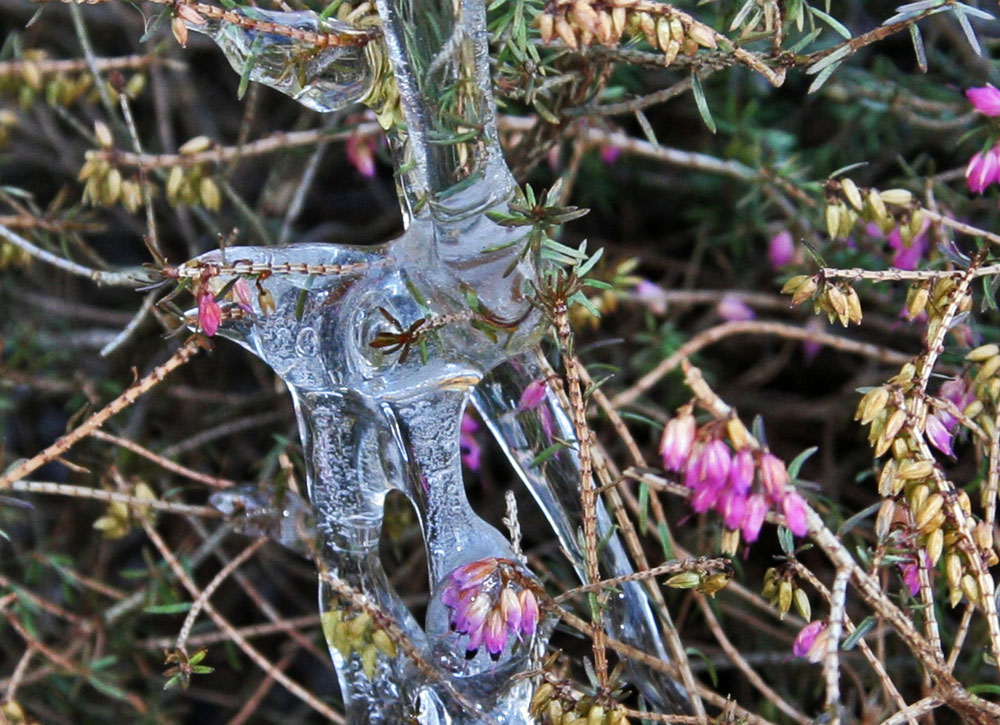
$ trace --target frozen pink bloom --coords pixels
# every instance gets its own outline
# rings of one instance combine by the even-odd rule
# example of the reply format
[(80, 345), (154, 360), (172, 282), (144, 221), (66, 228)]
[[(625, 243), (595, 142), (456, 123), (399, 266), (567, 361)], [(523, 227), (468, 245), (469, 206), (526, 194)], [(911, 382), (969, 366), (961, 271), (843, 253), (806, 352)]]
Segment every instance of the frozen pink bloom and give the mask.
[(214, 295), (206, 285), (199, 292), (197, 296), (198, 310), (197, 316), (198, 322), (202, 330), (207, 336), (212, 337), (217, 333), (222, 317), (222, 311), (220, 306), (216, 300)]
[(953, 456), (952, 435), (948, 430), (940, 418), (935, 414), (928, 414), (925, 425), (925, 434), (929, 443), (943, 453), (949, 456)]
[(546, 397), (547, 381), (543, 379), (534, 380), (527, 385), (523, 391), (519, 401), (518, 410), (521, 411), (532, 410), (538, 407)]
[(483, 642), (486, 646), (487, 650), (490, 654), (495, 656), (502, 652), (507, 643), (508, 635), (508, 630), (502, 614), (499, 610), (495, 609), (488, 615), (483, 628)]
[(684, 413), (668, 421), (661, 438), (659, 450), (666, 470), (676, 472), (682, 470), (689, 459), (696, 435), (697, 430), (696, 421), (690, 413)]
[(539, 610), (537, 599), (534, 594), (530, 589), (524, 589), (519, 593), (518, 597), (521, 608), (520, 629), (521, 636), (526, 637), (532, 636), (536, 628), (539, 617)]
[(460, 441), (461, 457), (463, 462), (471, 471), (477, 471), (480, 469), (482, 449), (474, 433), (480, 428), (478, 424), (467, 411), (462, 418), (460, 433)]
[(636, 300), (648, 308), (654, 315), (665, 315), (667, 307), (666, 293), (660, 286), (647, 280), (641, 280), (635, 287), (634, 292)]
[(758, 539), (764, 521), (770, 506), (762, 493), (754, 493), (747, 500), (745, 511), (745, 516), (741, 528), (743, 537), (747, 543), (753, 543)]
[(721, 318), (729, 322), (746, 321), (754, 319), (756, 315), (752, 308), (747, 305), (739, 295), (729, 293), (722, 297), (716, 307), (716, 310)]
[(602, 144), (600, 148), (600, 156), (603, 163), (609, 165), (615, 163), (620, 156), (621, 152), (620, 148), (611, 144)]
[(793, 490), (786, 493), (781, 503), (782, 509), (785, 516), (788, 527), (794, 535), (802, 537), (808, 533), (807, 518), (807, 508), (805, 500), (799, 493)]
[(988, 84), (984, 87), (973, 87), (968, 89), (965, 93), (968, 99), (977, 110), (987, 116), (994, 117), (1000, 116), (1000, 91), (991, 84)]
[(998, 149), (994, 147), (984, 152), (978, 152), (972, 156), (967, 166), (966, 173), (967, 186), (973, 193), (981, 193), (989, 186), (997, 180), (1000, 173), (1000, 159)]
[(234, 284), (232, 289), (235, 297), (241, 309), (248, 313), (252, 313), (252, 300), (250, 288), (245, 278), (239, 277)]
[(900, 566), (902, 581), (907, 587), (912, 596), (918, 596), (920, 589), (919, 567), (916, 561)]
[(375, 137), (371, 135), (361, 135), (354, 132), (348, 139), (346, 145), (346, 154), (349, 161), (364, 178), (372, 178), (375, 174), (375, 157), (374, 157), (376, 141)]
[(745, 448), (740, 450), (733, 456), (728, 478), (728, 487), (737, 495), (744, 498), (748, 495), (753, 483), (755, 469), (752, 450)]
[(766, 452), (761, 456), (760, 463), (761, 482), (771, 501), (778, 502), (783, 500), (789, 479), (785, 465), (779, 458), (770, 452)]
[(791, 263), (795, 255), (795, 246), (792, 234), (788, 230), (783, 230), (775, 235), (769, 240), (768, 249), (768, 257), (772, 269), (777, 270)]
[(827, 624), (825, 620), (817, 620), (809, 623), (802, 629), (796, 637), (793, 644), (793, 654), (798, 657), (809, 657), (811, 661), (819, 661), (812, 659), (812, 653), (820, 634), (826, 630)]

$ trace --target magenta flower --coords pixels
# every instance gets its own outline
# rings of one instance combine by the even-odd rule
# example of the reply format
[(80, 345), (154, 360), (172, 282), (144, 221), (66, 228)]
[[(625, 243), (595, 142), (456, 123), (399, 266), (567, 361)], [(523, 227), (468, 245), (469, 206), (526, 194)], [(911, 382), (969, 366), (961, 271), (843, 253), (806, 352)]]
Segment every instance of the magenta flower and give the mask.
[(782, 510), (785, 516), (788, 527), (794, 535), (802, 537), (808, 533), (807, 518), (807, 506), (804, 498), (796, 491), (792, 490), (787, 492), (781, 502)]
[(635, 298), (655, 315), (664, 315), (667, 310), (666, 292), (658, 285), (647, 280), (641, 280), (636, 286), (634, 290)]
[(482, 449), (475, 435), (479, 427), (478, 424), (467, 411), (462, 418), (460, 432), (460, 441), (461, 457), (463, 462), (471, 471), (478, 471), (481, 464)]
[(761, 457), (760, 462), (761, 482), (770, 500), (776, 503), (782, 501), (785, 496), (786, 488), (789, 480), (787, 471), (783, 462), (776, 455), (766, 451)]
[(603, 163), (607, 165), (614, 164), (620, 156), (621, 152), (620, 147), (607, 143), (600, 146), (600, 156)]
[(514, 562), (505, 559), (487, 558), (462, 565), (449, 574), (441, 594), (441, 602), (451, 610), (450, 622), (453, 630), (468, 637), (466, 648), (471, 653), (484, 646), (491, 656), (496, 657), (506, 648), (511, 636), (523, 641), (534, 635), (539, 619), (539, 609), (537, 599)]
[(777, 270), (791, 263), (795, 255), (795, 246), (792, 234), (788, 230), (783, 230), (775, 235), (769, 240), (768, 249), (768, 257), (772, 270)]
[(233, 292), (239, 306), (245, 313), (252, 313), (252, 300), (250, 287), (244, 277), (239, 277), (233, 285)]
[(743, 537), (748, 544), (755, 542), (758, 538), (767, 513), (769, 509), (769, 504), (762, 493), (754, 493), (747, 500), (744, 517), (741, 528)]
[(747, 305), (739, 295), (729, 293), (722, 297), (716, 307), (716, 310), (721, 318), (729, 322), (746, 321), (754, 319), (756, 315), (752, 308)]
[(915, 597), (919, 594), (920, 588), (919, 566), (915, 561), (904, 565), (900, 565), (901, 575), (904, 585), (906, 585), (911, 595)]
[(892, 230), (886, 239), (889, 246), (893, 249), (895, 253), (892, 259), (892, 265), (900, 269), (909, 270), (914, 270), (929, 247), (926, 231), (929, 227), (929, 220), (926, 220), (920, 232), (912, 238), (909, 247), (903, 243), (898, 227)]
[(716, 489), (721, 493), (729, 475), (732, 459), (729, 448), (722, 440), (714, 439), (706, 444), (701, 454), (698, 475), (699, 482), (709, 487)]
[(988, 83), (985, 87), (974, 87), (970, 88), (965, 92), (966, 96), (975, 108), (979, 112), (987, 116), (994, 117), (1000, 116), (1000, 90)]
[(717, 509), (722, 516), (724, 525), (731, 530), (739, 529), (745, 520), (748, 504), (748, 497), (743, 494), (739, 494), (731, 488), (725, 492), (717, 503)]
[(375, 160), (374, 156), (376, 141), (375, 137), (370, 135), (362, 136), (354, 132), (347, 140), (346, 147), (346, 154), (349, 161), (364, 178), (372, 178), (375, 174)]
[(937, 414), (929, 414), (926, 419), (925, 428), (925, 435), (929, 443), (943, 453), (949, 456), (954, 456), (952, 444), (952, 435)]
[(745, 448), (740, 450), (733, 456), (727, 482), (729, 489), (742, 498), (746, 498), (752, 486), (755, 472), (752, 450)]
[(984, 152), (978, 152), (971, 157), (965, 173), (968, 187), (973, 193), (981, 193), (989, 186), (997, 180), (1000, 173), (1000, 158), (998, 149), (994, 147)]
[(808, 657), (811, 662), (818, 662), (822, 657), (826, 638), (819, 636), (826, 631), (827, 623), (823, 620), (817, 620), (807, 624), (796, 637), (793, 644), (793, 654), (797, 657)]
[(207, 286), (203, 286), (197, 295), (198, 311), (197, 316), (198, 322), (202, 330), (207, 336), (212, 337), (217, 333), (222, 317), (222, 311), (220, 306), (216, 300), (214, 295)]
[(696, 435), (697, 429), (695, 418), (689, 412), (685, 412), (669, 420), (664, 429), (661, 439), (659, 449), (665, 470), (677, 472), (684, 468), (689, 459)]
[(526, 386), (519, 400), (518, 411), (534, 410), (545, 400), (546, 396), (547, 383), (545, 379), (534, 380)]

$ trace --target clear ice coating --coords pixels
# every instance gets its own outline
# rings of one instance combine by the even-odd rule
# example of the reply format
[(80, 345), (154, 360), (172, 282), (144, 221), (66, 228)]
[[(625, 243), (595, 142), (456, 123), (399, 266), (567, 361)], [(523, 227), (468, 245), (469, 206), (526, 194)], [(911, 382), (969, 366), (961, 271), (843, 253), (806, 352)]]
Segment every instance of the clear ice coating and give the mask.
[[(538, 375), (538, 343), (546, 323), (528, 299), (539, 277), (536, 259), (521, 253), (527, 241), (525, 229), (498, 226), (485, 213), (504, 209), (516, 190), (497, 137), (483, 0), (378, 0), (386, 53), (398, 87), (405, 128), (390, 130), (406, 230), (398, 238), (375, 247), (311, 244), (278, 247), (238, 247), (206, 253), (192, 263), (223, 284), (243, 270), (272, 269), (272, 275), (244, 274), (259, 293), (246, 314), (224, 322), (219, 332), (257, 354), (287, 383), (294, 400), (307, 467), (307, 479), (319, 541), (320, 571), (345, 582), (390, 616), (419, 654), (420, 663), (376, 638), (320, 574), (320, 607), (350, 722), (399, 723), (530, 722), (531, 681), (513, 676), (537, 666), (551, 623), (541, 623), (525, 642), (509, 641), (491, 655), (483, 645), (466, 653), (467, 638), (454, 624), (455, 603), (444, 601), (452, 574), (482, 560), (503, 560), (523, 583), (533, 580), (503, 535), (480, 518), (469, 505), (463, 483), (459, 445), (461, 418), (472, 399), (548, 518), (582, 577), (583, 557), (575, 541), (580, 518), (578, 461), (570, 451), (535, 469), (529, 463), (557, 437), (573, 440), (573, 424), (553, 394), (530, 412), (518, 409), (521, 392)], [(364, 96), (363, 88), (381, 80), (367, 76), (370, 55), (351, 47), (316, 50), (310, 63), (331, 52), (327, 74), (298, 76), (303, 55), (286, 36), (205, 26), (241, 74), (252, 61), (251, 77), (289, 93), (311, 107), (331, 110)], [(405, 493), (418, 513), (428, 556), (431, 599), (425, 624), (417, 623), (387, 579), (378, 552), (385, 497), (393, 489)], [(639, 586), (628, 585), (609, 604), (605, 620), (613, 636), (666, 659), (654, 617)], [(683, 710), (684, 696), (670, 680), (637, 665), (630, 675), (647, 700), (670, 711)], [(605, 576), (628, 574), (631, 565), (614, 535), (601, 556)], [(318, 21), (312, 13), (267, 16), (271, 22), (316, 29)], [(237, 495), (218, 502), (228, 508), (260, 506)], [(603, 508), (598, 519), (602, 535), (611, 525)]]

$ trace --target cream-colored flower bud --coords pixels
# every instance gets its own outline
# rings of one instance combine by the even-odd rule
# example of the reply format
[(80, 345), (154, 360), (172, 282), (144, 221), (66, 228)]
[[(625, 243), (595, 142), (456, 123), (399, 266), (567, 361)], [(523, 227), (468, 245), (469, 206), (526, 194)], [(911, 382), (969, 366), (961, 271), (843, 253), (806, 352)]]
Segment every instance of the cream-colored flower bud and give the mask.
[(841, 205), (835, 202), (831, 202), (827, 204), (825, 211), (825, 219), (827, 231), (831, 239), (838, 239), (839, 235), (841, 216), (843, 212)]
[(104, 149), (111, 149), (114, 145), (114, 140), (111, 132), (108, 126), (100, 120), (94, 122), (94, 130), (96, 138), (100, 147)]
[(911, 510), (915, 515), (923, 506), (930, 494), (930, 489), (928, 485), (924, 484), (920, 484), (915, 486), (908, 492), (907, 501)]
[(717, 46), (717, 40), (714, 30), (698, 22), (693, 22), (687, 30), (688, 36), (701, 46), (710, 49), (715, 49)]
[(670, 21), (665, 17), (660, 17), (656, 23), (656, 37), (657, 41), (656, 45), (662, 50), (666, 50), (671, 40)]
[(978, 400), (974, 400), (965, 408), (963, 412), (966, 417), (973, 419), (980, 415), (983, 412), (984, 408), (982, 401)]
[(963, 575), (964, 568), (960, 556), (956, 553), (949, 553), (945, 558), (945, 570), (947, 583), (950, 589), (956, 589), (960, 587), (961, 579)]
[(615, 36), (619, 37), (623, 34), (627, 24), (627, 11), (625, 7), (615, 5), (611, 13), (612, 24)]
[(529, 713), (537, 718), (544, 710), (551, 699), (555, 691), (554, 686), (548, 682), (544, 682), (536, 688), (529, 706)]
[(560, 702), (556, 699), (552, 699), (547, 703), (546, 710), (546, 714), (552, 723), (560, 723), (563, 716), (563, 709)]
[(362, 670), (369, 679), (374, 679), (377, 663), (377, 650), (373, 645), (369, 645), (361, 650), (361, 660)]
[[(714, 597), (716, 593), (726, 587), (730, 581), (730, 577), (723, 573), (715, 573), (705, 578), (702, 584), (698, 587), (698, 591), (711, 597)], [(735, 533), (739, 535), (738, 529)]]
[(188, 37), (188, 28), (183, 18), (179, 16), (176, 16), (171, 19), (171, 23), (170, 25), (172, 33), (179, 44), (182, 47), (186, 48)]
[(883, 434), (886, 438), (892, 440), (898, 435), (906, 421), (906, 412), (901, 409), (896, 409), (888, 416)]
[(912, 320), (919, 316), (925, 310), (929, 297), (929, 291), (926, 285), (916, 285), (910, 288), (906, 305), (908, 318)]
[(909, 228), (913, 236), (917, 235), (923, 230), (923, 226), (926, 219), (926, 212), (921, 208), (917, 208), (912, 213), (910, 217)]
[(124, 208), (132, 214), (142, 207), (143, 199), (140, 186), (137, 181), (129, 180), (125, 180), (122, 185), (122, 193), (121, 197)]
[(931, 521), (936, 517), (941, 510), (944, 502), (943, 497), (939, 492), (931, 493), (916, 512), (915, 523), (918, 529), (922, 529)]
[(105, 203), (110, 205), (116, 203), (120, 197), (122, 189), (122, 176), (120, 171), (116, 168), (112, 168), (109, 172), (105, 179)]
[(779, 618), (783, 619), (790, 609), (793, 597), (793, 585), (789, 580), (784, 580), (779, 583), (778, 589), (777, 606), (779, 614)]
[(944, 534), (943, 530), (939, 528), (929, 533), (927, 537), (926, 546), (926, 553), (932, 567), (937, 565), (943, 551), (944, 543)]
[(840, 317), (846, 317), (848, 313), (848, 303), (845, 295), (838, 285), (831, 285), (826, 289), (825, 296), (833, 311)]
[(881, 496), (890, 496), (896, 493), (894, 485), (896, 478), (897, 465), (895, 459), (889, 459), (884, 465), (880, 473), (878, 481), (878, 491)]
[(587, 725), (603, 725), (605, 716), (605, 711), (603, 707), (595, 704), (591, 706), (588, 712), (586, 721)]
[(908, 190), (899, 188), (895, 188), (879, 192), (879, 197), (885, 204), (906, 205), (913, 201), (913, 194)]
[(803, 619), (807, 622), (811, 621), (811, 605), (808, 596), (804, 590), (800, 588), (795, 588), (793, 598), (793, 600), (796, 610)]
[(215, 211), (219, 209), (221, 205), (221, 194), (219, 188), (215, 182), (211, 177), (207, 176), (201, 179), (199, 191), (200, 199), (203, 206), (210, 211)]
[(928, 460), (919, 460), (915, 461), (907, 461), (900, 464), (898, 468), (898, 476), (906, 480), (918, 480), (925, 479), (933, 473), (934, 467), (933, 462)]
[(855, 414), (855, 420), (859, 420), (862, 425), (866, 425), (872, 421), (878, 413), (884, 410), (889, 401), (890, 397), (889, 390), (884, 386), (880, 386), (865, 393), (860, 402)]
[(172, 167), (169, 172), (166, 184), (166, 193), (169, 204), (176, 205), (179, 199), (181, 191), (185, 181), (185, 169), (181, 166), (177, 165)]
[(794, 307), (808, 299), (809, 299), (815, 294), (818, 284), (815, 277), (808, 277), (802, 285), (797, 290), (793, 296), (790, 304)]
[(985, 380), (993, 376), (1000, 368), (1000, 353), (991, 357), (983, 363), (977, 376), (977, 380)]
[(726, 423), (726, 429), (734, 448), (738, 451), (749, 446), (749, 434), (745, 426), (739, 418), (734, 416), (728, 419)]
[(686, 39), (686, 35), (683, 23), (678, 17), (672, 17), (669, 21), (671, 38), (679, 43), (683, 43)]
[(702, 580), (701, 574), (695, 571), (686, 571), (674, 575), (667, 579), (665, 583), (666, 587), (681, 589), (689, 589), (698, 586)]
[(546, 46), (550, 43), (555, 34), (554, 26), (555, 24), (555, 20), (553, 16), (544, 11), (538, 15), (538, 24), (542, 41)]
[(873, 218), (877, 222), (882, 223), (890, 216), (881, 197), (877, 190), (872, 189), (867, 192), (866, 200), (868, 208)]
[(841, 181), (841, 189), (848, 202), (853, 206), (856, 211), (862, 211), (864, 204), (860, 191), (854, 182), (849, 178), (844, 177)]
[(988, 550), (993, 548), (993, 528), (988, 522), (980, 521), (973, 530), (974, 539), (978, 547), (983, 550)]
[(616, 44), (620, 34), (615, 34), (611, 14), (605, 10), (598, 12), (598, 20), (596, 36), (599, 42), (607, 46), (612, 46)]
[(668, 41), (667, 45), (664, 49), (664, 66), (670, 66), (676, 59), (681, 49), (681, 44), (672, 39)]
[(896, 502), (891, 498), (887, 498), (882, 501), (876, 518), (875, 527), (875, 531), (877, 538), (880, 542), (885, 540), (891, 531), (891, 526), (894, 520), (896, 511)]
[(645, 12), (639, 13), (639, 26), (649, 44), (655, 48), (659, 48), (657, 36), (657, 24), (653, 16)]
[(979, 587), (976, 579), (971, 574), (967, 574), (962, 577), (960, 584), (961, 590), (971, 603), (981, 605), (980, 592)]
[(579, 47), (579, 43), (576, 34), (571, 26), (564, 16), (561, 15), (555, 19), (555, 27), (556, 33), (570, 49), (576, 51)]
[(848, 311), (847, 314), (849, 321), (855, 324), (860, 324), (862, 320), (862, 310), (860, 300), (854, 288), (848, 286), (846, 294)]
[(577, 0), (570, 9), (570, 17), (577, 29), (591, 33), (596, 35), (599, 22), (598, 12), (591, 6), (587, 0)]

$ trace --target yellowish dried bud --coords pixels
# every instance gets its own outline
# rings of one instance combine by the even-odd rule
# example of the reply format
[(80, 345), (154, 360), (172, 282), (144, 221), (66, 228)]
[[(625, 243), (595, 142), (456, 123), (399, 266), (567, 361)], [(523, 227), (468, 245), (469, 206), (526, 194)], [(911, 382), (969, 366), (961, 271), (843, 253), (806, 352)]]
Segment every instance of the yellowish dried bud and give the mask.
[(925, 479), (933, 473), (934, 466), (932, 461), (926, 460), (920, 460), (916, 461), (907, 461), (900, 464), (898, 468), (898, 476), (905, 480), (918, 480)]
[(917, 208), (912, 213), (910, 218), (909, 227), (912, 235), (915, 236), (919, 234), (923, 229), (924, 223), (926, 219), (926, 212), (921, 208)]
[(546, 714), (552, 723), (561, 723), (563, 715), (563, 709), (560, 702), (556, 699), (550, 699), (546, 708)]
[(695, 571), (686, 571), (674, 575), (666, 580), (665, 585), (671, 588), (686, 589), (691, 589), (701, 584), (702, 578), (701, 574)]
[(699, 45), (706, 48), (713, 49), (717, 48), (717, 42), (715, 32), (709, 27), (697, 22), (693, 22), (687, 30), (687, 35)]
[(848, 305), (846, 297), (838, 285), (830, 285), (825, 292), (825, 297), (833, 311), (841, 318), (846, 318), (848, 314)]
[(571, 50), (578, 50), (579, 44), (576, 34), (564, 16), (560, 16), (555, 19), (555, 29), (556, 33)]
[(855, 324), (860, 324), (862, 320), (862, 310), (859, 298), (853, 287), (848, 287), (846, 292), (848, 311), (847, 315), (849, 320)]
[(377, 662), (377, 649), (373, 646), (369, 645), (361, 651), (361, 660), (362, 670), (369, 679), (374, 679)]
[(932, 567), (937, 565), (943, 551), (944, 541), (944, 534), (943, 530), (939, 528), (929, 533), (927, 537), (926, 546), (926, 553)]
[(378, 629), (373, 632), (372, 641), (375, 647), (389, 657), (393, 658), (397, 656), (397, 649), (395, 644), (392, 639), (385, 630)]
[(597, 11), (585, 0), (577, 0), (570, 9), (570, 17), (577, 29), (589, 32), (596, 36), (599, 24), (599, 19)]
[(191, 155), (203, 152), (211, 148), (212, 144), (211, 139), (204, 135), (200, 135), (190, 139), (179, 148), (180, 155)]
[(655, 48), (659, 48), (657, 37), (657, 28), (656, 20), (648, 13), (642, 12), (638, 15), (640, 28), (649, 44)]
[(912, 488), (909, 492), (907, 498), (911, 511), (915, 513), (920, 510), (926, 501), (930, 494), (930, 489), (928, 485), (924, 484), (920, 484)]
[(141, 73), (136, 73), (130, 77), (125, 87), (125, 93), (129, 98), (134, 99), (141, 95), (146, 85), (146, 76)]
[(795, 588), (793, 596), (793, 602), (797, 612), (807, 622), (811, 621), (811, 605), (808, 596), (804, 590), (800, 588)]
[(895, 385), (901, 386), (906, 385), (912, 381), (916, 372), (916, 367), (911, 361), (902, 366), (899, 373), (891, 378), (889, 382)]
[(951, 588), (949, 591), (949, 605), (953, 608), (959, 604), (963, 597), (963, 593), (960, 587)]
[(672, 17), (669, 21), (671, 38), (679, 43), (683, 43), (686, 39), (686, 35), (682, 21), (676, 17)]
[(882, 201), (887, 204), (906, 205), (913, 201), (913, 194), (908, 190), (899, 188), (895, 188), (879, 192), (879, 196)]
[(891, 498), (887, 498), (882, 501), (876, 518), (875, 527), (875, 532), (877, 537), (880, 542), (885, 540), (891, 531), (891, 526), (894, 520), (896, 509), (896, 502)]
[(864, 204), (860, 191), (854, 182), (849, 178), (843, 178), (841, 181), (841, 189), (846, 199), (856, 211), (862, 211)]
[(211, 211), (215, 211), (219, 209), (221, 205), (221, 194), (219, 188), (212, 178), (207, 176), (202, 178), (200, 183), (199, 194), (202, 205), (207, 209)]
[(1000, 353), (991, 357), (983, 363), (977, 376), (977, 381), (985, 380), (995, 375), (998, 370), (1000, 370)]
[(950, 589), (959, 589), (964, 569), (960, 556), (956, 553), (949, 553), (945, 558), (945, 566), (946, 580)]
[(881, 197), (877, 190), (868, 190), (866, 198), (867, 206), (871, 214), (876, 222), (883, 223), (889, 218), (889, 214)]
[(901, 409), (896, 409), (888, 416), (883, 434), (887, 439), (892, 440), (896, 437), (902, 428), (906, 420), (906, 412)]
[(922, 529), (938, 515), (941, 510), (944, 503), (944, 498), (940, 493), (935, 492), (926, 499), (916, 513), (915, 520), (915, 524), (918, 529)]
[(613, 29), (615, 37), (620, 37), (624, 32), (627, 22), (627, 8), (617, 5), (612, 9), (611, 16)]
[[(709, 596), (714, 597), (716, 593), (726, 587), (730, 580), (730, 577), (723, 573), (715, 573), (705, 578), (702, 584), (698, 587), (698, 591)], [(736, 531), (737, 536), (740, 534)]]
[(538, 17), (538, 22), (541, 38), (544, 44), (548, 46), (555, 34), (554, 26), (555, 20), (552, 15), (551, 15), (546, 12), (541, 12)]
[(605, 709), (601, 706), (596, 704), (591, 706), (587, 714), (586, 723), (588, 725), (604, 725), (605, 713)]
[(355, 637), (361, 637), (368, 628), (372, 621), (371, 615), (366, 612), (362, 612), (349, 621), (349, 627), (351, 634)]
[[(878, 480), (878, 491), (881, 496), (885, 496), (896, 495), (895, 485), (897, 465), (894, 458), (887, 461), (883, 467)], [(900, 480), (900, 487), (903, 482)]]
[(122, 188), (122, 176), (120, 172), (117, 168), (112, 168), (105, 178), (105, 196), (104, 201), (108, 204), (115, 204), (120, 197)]
[(104, 149), (111, 149), (114, 145), (114, 141), (113, 136), (108, 126), (100, 120), (94, 122), (94, 130), (97, 141), (100, 147)]
[(963, 412), (966, 417), (973, 419), (980, 415), (983, 411), (984, 407), (982, 401), (974, 400), (965, 408)]
[(207, 21), (194, 7), (186, 2), (177, 2), (174, 6), (177, 16), (195, 25), (205, 25)]
[(169, 172), (166, 184), (166, 193), (169, 203), (176, 205), (180, 199), (180, 194), (184, 185), (185, 179), (185, 169), (181, 166), (173, 166)]
[(978, 547), (983, 550), (989, 550), (993, 548), (993, 528), (988, 522), (980, 521), (973, 530), (973, 536)]
[(967, 515), (971, 515), (971, 502), (968, 494), (964, 489), (959, 489), (957, 493), (957, 501), (960, 509)]
[(664, 49), (664, 66), (669, 66), (674, 62), (681, 49), (681, 44), (672, 39), (668, 41), (667, 45)]
[(656, 46), (662, 50), (666, 50), (671, 41), (670, 22), (666, 17), (660, 17), (656, 23)]
[(840, 219), (839, 234), (839, 238), (845, 239), (850, 236), (857, 221), (859, 214), (845, 205), (842, 205), (842, 213)]
[[(898, 460), (906, 460), (909, 455), (913, 452), (912, 446), (909, 445), (908, 438), (904, 436), (902, 436), (895, 439), (892, 444), (892, 448), (893, 456)], [(902, 483), (902, 478), (898, 480)]]
[(825, 220), (828, 233), (831, 239), (835, 239), (839, 238), (840, 223), (843, 212), (843, 207), (839, 204), (835, 202), (830, 202), (825, 209)]
[(727, 432), (734, 447), (737, 451), (749, 446), (749, 434), (745, 426), (738, 417), (732, 417), (727, 420), (726, 426)]
[(859, 420), (862, 425), (866, 425), (872, 421), (876, 416), (886, 408), (890, 398), (889, 390), (884, 386), (880, 386), (865, 393), (858, 405), (855, 415), (855, 420)]
[(188, 37), (188, 28), (183, 18), (178, 15), (171, 19), (171, 31), (177, 41), (182, 47), (186, 48)]
[(971, 574), (967, 574), (962, 577), (960, 584), (960, 588), (969, 601), (977, 605), (981, 604), (979, 585), (976, 580)]
[(143, 200), (140, 186), (137, 182), (130, 180), (125, 180), (122, 185), (122, 196), (121, 194), (122, 203), (126, 210), (133, 214), (136, 211), (142, 206)]
[(598, 12), (598, 29), (596, 36), (601, 43), (607, 46), (612, 46), (616, 44), (620, 35), (615, 33), (612, 19), (610, 13), (605, 10)]
[(544, 710), (551, 699), (555, 691), (554, 686), (548, 682), (544, 682), (536, 688), (529, 706), (529, 713), (535, 717), (539, 717)]
[(783, 619), (790, 609), (793, 597), (793, 586), (789, 580), (784, 580), (779, 583), (778, 592), (777, 605), (780, 619)]
[(925, 310), (929, 297), (929, 291), (926, 285), (921, 284), (910, 288), (906, 305), (907, 313), (907, 317), (912, 320), (918, 316)]

